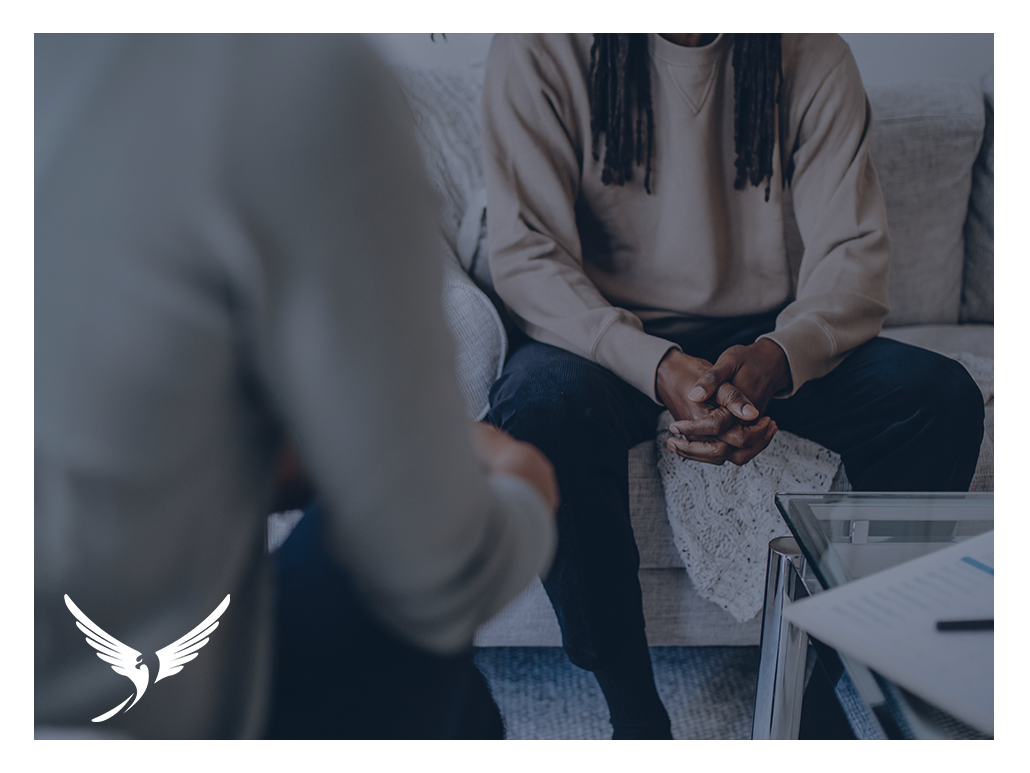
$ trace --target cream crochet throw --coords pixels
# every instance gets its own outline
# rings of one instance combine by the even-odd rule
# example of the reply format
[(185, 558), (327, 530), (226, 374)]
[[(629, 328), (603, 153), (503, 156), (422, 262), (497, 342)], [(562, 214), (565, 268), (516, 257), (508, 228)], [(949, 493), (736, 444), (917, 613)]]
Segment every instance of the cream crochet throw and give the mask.
[[(781, 430), (762, 453), (741, 468), (728, 463), (720, 467), (683, 460), (666, 448), (672, 416), (666, 411), (659, 418), (657, 442), (658, 466), (664, 489), (667, 511), (675, 544), (697, 593), (728, 611), (739, 623), (753, 618), (763, 608), (768, 545), (772, 538), (791, 535), (772, 502), (775, 492), (824, 492), (842, 487), (851, 488), (840, 470), (840, 456), (818, 444)], [(951, 354), (968, 369), (983, 392), (985, 403), (993, 401), (993, 361), (965, 353)]]
[(774, 537), (790, 535), (789, 529), (775, 511), (773, 496), (776, 492), (828, 492), (840, 464), (840, 456), (812, 441), (781, 431), (776, 434), (768, 447), (748, 464), (740, 467), (730, 464), (719, 467), (684, 460), (666, 448), (672, 416), (666, 411), (659, 419), (658, 466), (665, 492), (666, 506), (675, 544), (697, 593), (728, 611), (740, 622), (751, 619), (761, 610), (764, 597), (768, 543)]

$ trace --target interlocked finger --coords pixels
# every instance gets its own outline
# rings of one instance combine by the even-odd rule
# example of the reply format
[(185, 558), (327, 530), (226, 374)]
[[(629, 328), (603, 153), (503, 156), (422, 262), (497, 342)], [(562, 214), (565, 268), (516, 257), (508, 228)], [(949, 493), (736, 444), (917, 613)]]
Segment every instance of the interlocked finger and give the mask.
[(717, 437), (729, 431), (739, 423), (738, 419), (732, 415), (726, 407), (718, 406), (710, 410), (701, 417), (680, 419), (670, 425), (670, 431), (688, 438)]
[[(729, 409), (736, 416), (749, 421), (758, 418), (759, 412), (753, 404), (737, 387), (727, 381), (723, 381), (715, 391), (714, 402)], [(712, 372), (710, 370), (705, 376)]]
[(721, 466), (727, 459), (730, 447), (725, 443), (716, 439), (702, 440), (688, 440), (674, 436), (669, 439), (668, 448), (684, 459)]
[(759, 437), (755, 438), (745, 447), (735, 447), (718, 438), (689, 439), (673, 436), (669, 438), (667, 445), (669, 449), (684, 459), (721, 466), (727, 461), (739, 466), (747, 463), (767, 447), (776, 431), (775, 425), (770, 423)]
[(754, 424), (744, 425), (737, 424), (725, 432), (718, 435), (718, 439), (735, 448), (747, 448), (756, 443), (771, 439), (777, 430), (775, 423), (767, 415)]

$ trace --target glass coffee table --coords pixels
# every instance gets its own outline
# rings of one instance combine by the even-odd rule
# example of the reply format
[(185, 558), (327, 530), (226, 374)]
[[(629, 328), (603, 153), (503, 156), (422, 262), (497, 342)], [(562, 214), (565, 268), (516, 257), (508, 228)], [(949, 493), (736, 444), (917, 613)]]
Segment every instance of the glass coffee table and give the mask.
[[(993, 529), (993, 493), (867, 493), (835, 492), (823, 494), (776, 494), (775, 503), (793, 536), (774, 539), (770, 544), (760, 660), (752, 739), (798, 738), (810, 637), (783, 618), (783, 610), (792, 602), (919, 557)], [(848, 714), (853, 726), (856, 720), (870, 729), (870, 737), (913, 738), (985, 737), (977, 731), (908, 692), (843, 653), (831, 653), (843, 664), (848, 696), (855, 699)]]

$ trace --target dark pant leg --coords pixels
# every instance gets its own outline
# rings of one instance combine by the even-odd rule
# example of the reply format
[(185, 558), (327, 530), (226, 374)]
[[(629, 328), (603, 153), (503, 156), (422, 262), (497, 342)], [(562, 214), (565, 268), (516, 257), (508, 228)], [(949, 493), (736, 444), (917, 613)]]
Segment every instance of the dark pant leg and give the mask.
[(516, 437), (537, 446), (554, 465), (560, 489), (561, 503), (557, 518), (559, 540), (554, 562), (544, 584), (562, 627), (564, 647), (573, 663), (594, 672), (605, 667), (622, 647), (643, 631), (644, 622), (638, 572), (639, 558), (630, 522), (628, 487), (628, 449), (655, 435), (655, 421), (660, 409), (652, 400), (600, 365), (558, 348), (533, 341), (524, 343), (513, 354), (491, 392), (490, 421)]
[(471, 650), (452, 656), (434, 655), (406, 642), (383, 627), (365, 605), (347, 577), (323, 550), (319, 520), (319, 505), (315, 503), (277, 553), (276, 651), (270, 719), (266, 735), (271, 738), (338, 739), (502, 739), (502, 719), (483, 677), (473, 663)]
[(978, 459), (983, 430), (984, 410), (981, 392), (962, 364), (924, 349), (877, 337), (858, 348), (827, 376), (805, 384), (789, 399), (772, 401), (767, 411), (782, 429), (813, 440), (840, 454), (851, 485), (859, 491), (967, 491)]

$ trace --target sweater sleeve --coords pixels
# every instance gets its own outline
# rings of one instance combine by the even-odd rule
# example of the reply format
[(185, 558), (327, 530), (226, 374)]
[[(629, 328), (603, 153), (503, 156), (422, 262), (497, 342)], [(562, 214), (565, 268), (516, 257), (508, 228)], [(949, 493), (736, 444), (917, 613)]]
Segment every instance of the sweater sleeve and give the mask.
[(808, 381), (829, 373), (854, 348), (877, 335), (888, 312), (888, 273), (890, 249), (884, 200), (870, 154), (872, 115), (855, 61), (846, 47), (811, 97), (791, 109), (802, 114), (792, 159), (791, 187), (796, 220), (804, 245), (795, 298), (778, 316), (775, 330), (765, 336), (780, 345), (787, 355), (793, 381), (791, 394)]
[(255, 333), (258, 358), (286, 423), (296, 434), (306, 466), (328, 506), (327, 544), (386, 623), (418, 645), (439, 652), (455, 652), (469, 645), (475, 630), (549, 566), (555, 543), (553, 520), (541, 496), (519, 477), (485, 475), (474, 454), (456, 378), (454, 344), (446, 330), (440, 298), (442, 263), (434, 256), (436, 206), (411, 132), (409, 111), (390, 73), (363, 46), (277, 39), (259, 46), (237, 98), (241, 103), (233, 176), (245, 220), (256, 225)]
[(567, 73), (577, 65), (559, 67), (527, 37), (497, 35), (487, 60), (483, 98), (483, 152), (488, 201), (490, 264), (495, 288), (517, 323), (532, 339), (558, 346), (604, 366), (655, 400), (655, 374), (660, 361), (675, 344), (645, 333), (640, 319), (630, 311), (610, 305), (585, 273), (575, 208), (579, 190), (583, 154), (588, 152), (575, 121), (574, 90), (584, 86), (569, 84)]

